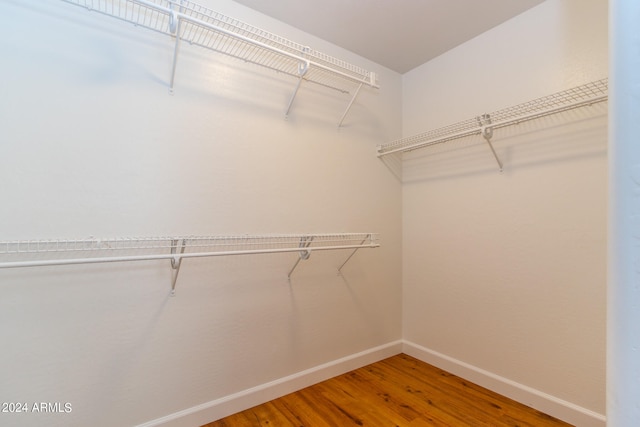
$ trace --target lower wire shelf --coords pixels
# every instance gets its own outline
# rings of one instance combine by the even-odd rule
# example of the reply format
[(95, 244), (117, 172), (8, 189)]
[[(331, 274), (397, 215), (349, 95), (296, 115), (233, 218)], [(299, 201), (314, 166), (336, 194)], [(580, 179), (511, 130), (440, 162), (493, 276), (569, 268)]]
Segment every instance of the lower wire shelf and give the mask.
[(289, 279), (300, 261), (308, 259), (312, 251), (331, 250), (352, 250), (345, 262), (338, 268), (339, 272), (357, 251), (362, 248), (375, 248), (380, 246), (377, 233), (336, 233), (330, 234), (253, 235), (233, 236), (193, 236), (101, 239), (95, 238), (72, 240), (30, 240), (0, 241), (0, 269), (119, 262), (154, 260), (170, 260), (173, 271), (172, 286), (172, 294), (175, 294), (175, 287), (182, 260), (187, 258), (278, 253), (297, 252), (299, 257), (288, 274)]

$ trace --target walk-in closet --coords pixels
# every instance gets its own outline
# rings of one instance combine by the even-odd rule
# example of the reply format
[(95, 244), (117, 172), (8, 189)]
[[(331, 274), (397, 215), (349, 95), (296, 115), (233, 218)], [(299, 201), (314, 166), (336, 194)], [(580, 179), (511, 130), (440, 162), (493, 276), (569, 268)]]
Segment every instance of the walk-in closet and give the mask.
[[(632, 135), (634, 119), (623, 121), (631, 100), (613, 97), (640, 85), (625, 73), (610, 73), (621, 57), (611, 35), (612, 9), (629, 16), (633, 6), (612, 7), (618, 0), (527, 0), (518, 5), (500, 0), (485, 3), (433, 1), (428, 14), (417, 16), (418, 2), (345, 2), (343, 11), (317, 1), (189, 0), (1, 0), (0, 185), (0, 426), (198, 427), (335, 378), (374, 378), (377, 372), (395, 372), (391, 360), (416, 373), (408, 379), (447, 377), (447, 391), (471, 384), (477, 396), (488, 390), (500, 396), (487, 398), (505, 420), (513, 414), (504, 401), (524, 406), (526, 417), (551, 417), (573, 426), (603, 427), (613, 420), (634, 420), (625, 403), (640, 395), (640, 383), (624, 384), (623, 366), (632, 377), (638, 366), (628, 356), (639, 330), (630, 323), (639, 294), (614, 291), (628, 270), (611, 265), (632, 247), (611, 206), (613, 158), (622, 173), (631, 154), (611, 154), (610, 135)], [(428, 421), (470, 425), (474, 415), (416, 418), (382, 390), (365, 399), (393, 400), (403, 426)], [(445, 45), (436, 34), (461, 37), (417, 64), (400, 63), (400, 54)], [(428, 25), (435, 36), (403, 41), (394, 27)], [(349, 37), (371, 51), (338, 42)], [(422, 393), (413, 382), (398, 392)], [(439, 25), (435, 16), (444, 16), (454, 25)], [(425, 362), (433, 371), (417, 373)], [(613, 101), (620, 115), (611, 119)]]

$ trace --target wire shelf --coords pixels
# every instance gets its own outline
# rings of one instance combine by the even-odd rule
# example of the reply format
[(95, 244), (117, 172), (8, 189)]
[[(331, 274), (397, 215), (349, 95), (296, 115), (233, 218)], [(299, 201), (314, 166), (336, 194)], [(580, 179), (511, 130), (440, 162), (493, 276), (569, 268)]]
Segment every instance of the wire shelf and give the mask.
[(507, 126), (577, 108), (590, 105), (607, 100), (608, 84), (608, 79), (602, 79), (560, 92), (477, 117), (454, 124), (381, 145), (378, 148), (378, 157), (399, 152), (406, 152), (439, 144), (472, 135), (484, 135), (487, 140), (491, 137), (486, 131)]
[(244, 236), (195, 236), (97, 239), (93, 238), (84, 239), (0, 241), (0, 269), (118, 262), (154, 260), (170, 260), (174, 274), (172, 284), (172, 294), (175, 289), (175, 285), (182, 259), (187, 258), (278, 253), (297, 252), (299, 257), (295, 264), (288, 274), (289, 279), (301, 260), (307, 260), (313, 251), (339, 250), (351, 249), (351, 253), (343, 264), (338, 268), (339, 272), (359, 248), (379, 248), (378, 236), (374, 233), (338, 233), (334, 234), (312, 234)]
[(167, 258), (173, 258), (169, 251), (177, 246), (185, 246), (184, 256), (205, 252), (222, 255), (277, 252), (299, 252), (301, 240), (310, 241), (310, 245), (305, 247), (306, 251), (333, 249), (347, 249), (354, 246), (371, 247), (379, 246), (377, 235), (372, 233), (347, 233), (342, 234), (269, 235), (265, 236), (190, 236), (138, 238), (134, 237), (105, 239), (93, 238), (73, 240), (40, 240), (0, 241), (0, 268), (8, 267), (4, 261), (10, 258), (23, 258), (29, 255), (45, 255), (49, 261), (68, 260), (70, 256), (82, 255), (89, 260), (92, 256), (96, 256), (146, 253), (152, 255), (165, 253)]
[[(359, 67), (317, 51), (241, 21), (227, 16), (188, 0), (61, 0), (63, 1), (149, 29), (172, 36), (178, 35), (178, 41), (182, 41), (224, 54), (292, 76), (349, 94), (355, 88), (362, 84), (375, 88), (379, 87), (376, 74)], [(173, 86), (173, 75), (171, 81)]]
[[(182, 12), (187, 16), (211, 25), (212, 27), (199, 25), (196, 21), (188, 21), (181, 34), (182, 39), (191, 43), (233, 56), (292, 75), (298, 76), (298, 65), (301, 60), (309, 60), (319, 66), (316, 80), (307, 76), (306, 80), (329, 86), (329, 78), (333, 70), (344, 74), (342, 78), (348, 78), (356, 82), (366, 82), (376, 86), (378, 82), (371, 82), (371, 73), (364, 69), (327, 55), (303, 45), (291, 41), (233, 18), (229, 17), (189, 1), (183, 1), (180, 7)], [(251, 44), (255, 42), (292, 54), (296, 58), (278, 58), (279, 53), (265, 52), (260, 45)], [(231, 35), (219, 32), (216, 35), (213, 27), (229, 31)], [(234, 35), (245, 37), (248, 41), (235, 38)], [(176, 6), (178, 2), (169, 2)], [(322, 71), (328, 74), (323, 77)]]

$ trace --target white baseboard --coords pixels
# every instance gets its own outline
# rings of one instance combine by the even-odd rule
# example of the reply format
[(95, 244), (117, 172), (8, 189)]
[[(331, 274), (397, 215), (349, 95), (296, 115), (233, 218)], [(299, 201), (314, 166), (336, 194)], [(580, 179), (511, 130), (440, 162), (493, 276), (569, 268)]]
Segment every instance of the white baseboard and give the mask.
[(404, 340), (402, 352), (486, 388), (569, 423), (581, 427), (603, 427), (607, 424), (605, 416), (524, 385), (447, 356), (438, 352)]
[(579, 427), (605, 427), (606, 421), (605, 416), (516, 382), (419, 345), (406, 341), (396, 341), (355, 354), (273, 381), (147, 422), (136, 427), (192, 427), (202, 425), (252, 407), (325, 380), (400, 353), (404, 353), (473, 382), (479, 385)]
[(403, 341), (396, 341), (336, 360), (286, 377), (239, 392), (156, 419), (137, 426), (138, 427), (190, 427), (199, 426), (255, 406), (336, 376), (398, 354), (402, 352)]

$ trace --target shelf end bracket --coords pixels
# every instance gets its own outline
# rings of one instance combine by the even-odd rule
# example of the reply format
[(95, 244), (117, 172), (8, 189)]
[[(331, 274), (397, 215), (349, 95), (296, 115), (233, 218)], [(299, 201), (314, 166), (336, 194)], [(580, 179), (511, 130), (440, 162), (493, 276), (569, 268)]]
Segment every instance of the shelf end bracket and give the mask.
[(361, 89), (363, 85), (363, 82), (361, 82), (355, 91), (340, 120), (337, 127), (341, 127), (345, 119)]
[[(355, 248), (347, 258), (338, 269), (338, 274), (341, 275), (342, 273), (341, 271), (343, 267), (344, 267), (360, 248)], [(370, 233), (369, 235), (362, 240), (360, 244), (362, 247), (367, 240), (371, 241), (372, 237)]]

